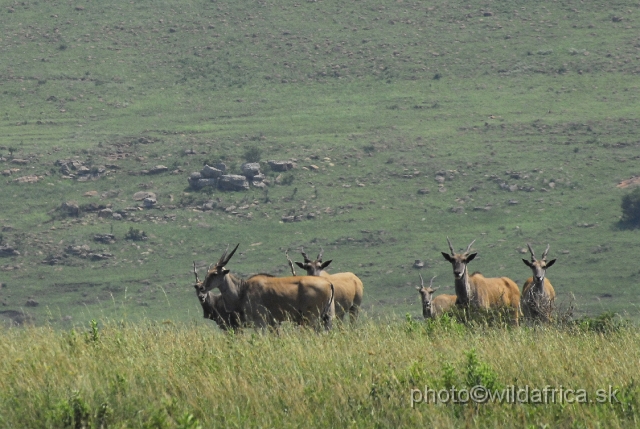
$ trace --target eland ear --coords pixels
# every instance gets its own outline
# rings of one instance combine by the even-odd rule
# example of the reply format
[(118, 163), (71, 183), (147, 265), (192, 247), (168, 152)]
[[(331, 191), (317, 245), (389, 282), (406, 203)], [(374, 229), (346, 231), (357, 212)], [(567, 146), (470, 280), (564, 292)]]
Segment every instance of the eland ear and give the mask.
[(225, 268), (223, 269), (221, 270), (223, 271), (221, 271), (223, 275), (226, 275), (230, 273), (230, 270)]
[(415, 286), (415, 289), (420, 292), (423, 288), (421, 287)]
[(452, 257), (448, 253), (442, 252), (441, 252), (444, 258), (448, 261), (452, 263), (453, 263)]
[(532, 266), (531, 262), (525, 259), (522, 259), (522, 260), (525, 264), (526, 265), (531, 268)]
[(329, 260), (327, 261), (323, 263), (322, 262), (321, 268), (323, 269), (327, 267), (332, 261), (333, 260)]
[(305, 264), (299, 262), (295, 262), (295, 264), (299, 266), (300, 268), (305, 269), (306, 269)]
[(545, 268), (546, 269), (552, 266), (556, 261), (556, 259), (554, 259), (546, 263)]
[(477, 253), (473, 253), (469, 255), (466, 258), (466, 262), (468, 263), (472, 261), (477, 255)]

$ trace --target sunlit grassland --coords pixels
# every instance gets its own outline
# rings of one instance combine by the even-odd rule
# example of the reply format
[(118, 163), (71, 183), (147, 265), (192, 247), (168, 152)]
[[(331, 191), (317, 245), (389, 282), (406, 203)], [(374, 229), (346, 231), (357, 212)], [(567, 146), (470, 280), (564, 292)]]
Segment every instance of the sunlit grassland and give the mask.
[[(505, 329), (481, 327), (466, 328), (451, 321), (440, 323), (367, 321), (354, 328), (339, 328), (325, 335), (286, 326), (277, 334), (259, 334), (250, 330), (234, 335), (224, 334), (206, 323), (163, 324), (147, 321), (136, 325), (111, 322), (63, 331), (41, 328), (5, 331), (2, 335), (0, 373), (0, 426), (7, 427), (41, 428), (46, 427), (249, 427), (329, 427), (396, 427), (410, 425), (490, 427), (514, 427), (550, 425), (556, 427), (630, 427), (638, 424), (638, 388), (636, 381), (640, 342), (636, 328), (600, 333), (578, 328), (537, 328)], [(548, 400), (543, 404), (523, 403), (449, 404), (411, 403), (411, 389), (469, 388), (477, 383), (490, 387), (585, 389), (591, 402), (575, 403)], [(596, 402), (598, 389), (607, 391), (605, 403)], [(609, 401), (609, 388), (618, 393)]]

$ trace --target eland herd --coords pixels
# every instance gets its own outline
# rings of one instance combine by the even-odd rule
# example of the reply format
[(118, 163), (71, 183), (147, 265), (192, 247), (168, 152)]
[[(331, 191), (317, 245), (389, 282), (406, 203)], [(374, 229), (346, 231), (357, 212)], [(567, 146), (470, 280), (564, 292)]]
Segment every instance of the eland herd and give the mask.
[[(300, 325), (310, 325), (318, 329), (331, 330), (334, 318), (343, 319), (347, 314), (351, 323), (356, 321), (362, 301), (364, 289), (362, 281), (352, 272), (329, 274), (325, 270), (333, 260), (322, 261), (323, 250), (312, 261), (302, 248), (303, 261), (294, 263), (307, 272), (305, 276), (296, 275), (293, 263), (286, 252), (292, 276), (278, 277), (268, 274), (257, 274), (244, 279), (232, 274), (226, 266), (238, 248), (239, 243), (230, 253), (226, 250), (217, 262), (210, 266), (203, 282), (199, 279), (194, 261), (195, 290), (203, 311), (204, 318), (212, 320), (223, 330), (233, 330), (246, 326), (253, 326), (257, 328), (278, 327), (283, 321), (290, 321)], [(470, 252), (475, 240), (470, 243), (464, 252), (456, 253), (451, 242), (447, 236), (450, 253), (442, 252), (443, 257), (453, 265), (455, 295), (442, 294), (434, 297), (433, 276), (428, 287), (424, 287), (424, 280), (420, 274), (421, 286), (416, 288), (420, 294), (424, 319), (436, 318), (456, 308), (462, 308), (466, 314), (493, 309), (505, 310), (514, 325), (518, 325), (520, 316), (536, 322), (550, 322), (555, 298), (554, 288), (546, 277), (546, 269), (555, 264), (555, 259), (546, 261), (549, 245), (538, 260), (531, 245), (527, 244), (532, 260), (522, 260), (532, 270), (533, 276), (526, 280), (521, 293), (516, 283), (507, 277), (487, 278), (478, 272), (469, 275), (467, 266), (478, 254)], [(212, 289), (218, 289), (220, 293), (215, 295)]]

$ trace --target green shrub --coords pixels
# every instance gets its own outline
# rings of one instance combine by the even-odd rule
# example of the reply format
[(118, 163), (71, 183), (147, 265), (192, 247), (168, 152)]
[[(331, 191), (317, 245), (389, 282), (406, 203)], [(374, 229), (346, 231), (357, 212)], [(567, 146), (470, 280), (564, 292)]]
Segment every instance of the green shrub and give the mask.
[(147, 239), (148, 238), (146, 234), (143, 230), (133, 229), (135, 228), (131, 227), (130, 228), (126, 235), (125, 234), (125, 239), (129, 240), (138, 241), (142, 241)]
[(632, 192), (624, 196), (623, 196), (621, 205), (622, 211), (622, 219), (621, 219), (623, 223), (631, 226), (636, 227), (640, 226), (640, 186)]
[(261, 149), (256, 146), (252, 146), (248, 148), (247, 148), (244, 153), (244, 159), (248, 162), (253, 162), (251, 163), (260, 162), (262, 153)]

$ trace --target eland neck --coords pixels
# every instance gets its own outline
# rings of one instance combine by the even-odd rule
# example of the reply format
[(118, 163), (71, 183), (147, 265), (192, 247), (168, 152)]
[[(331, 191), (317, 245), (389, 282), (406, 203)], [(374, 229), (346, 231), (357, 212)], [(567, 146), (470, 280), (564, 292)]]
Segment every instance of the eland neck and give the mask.
[(472, 296), (471, 285), (469, 280), (468, 271), (465, 263), (463, 274), (459, 277), (455, 275), (455, 290), (458, 300), (458, 305), (467, 305), (470, 303)]

